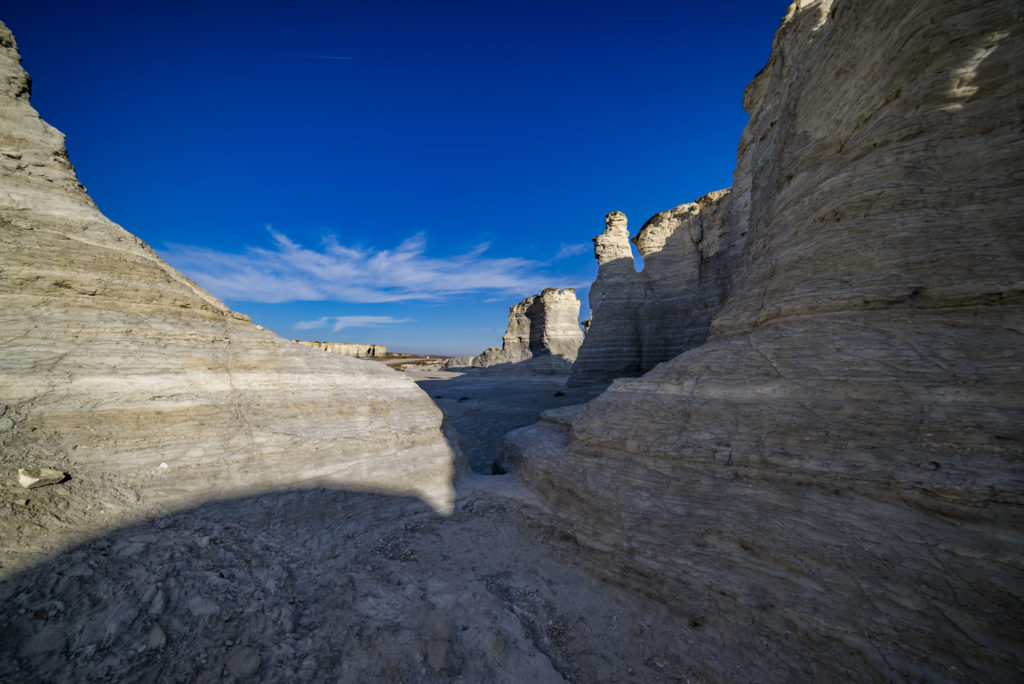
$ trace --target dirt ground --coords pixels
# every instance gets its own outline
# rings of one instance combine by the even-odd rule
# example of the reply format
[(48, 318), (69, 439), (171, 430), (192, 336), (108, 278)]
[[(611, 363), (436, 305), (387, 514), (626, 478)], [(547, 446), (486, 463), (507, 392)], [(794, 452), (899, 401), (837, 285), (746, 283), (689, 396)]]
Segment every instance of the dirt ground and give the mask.
[(458, 433), (462, 448), (474, 473), (493, 474), (492, 465), (498, 455), (503, 437), (510, 431), (537, 422), (542, 411), (551, 408), (583, 403), (597, 396), (607, 384), (597, 384), (585, 387), (567, 387), (565, 375), (524, 374), (487, 372), (476, 369), (460, 372), (416, 368), (405, 370), (434, 400)]
[[(43, 536), (52, 545), (19, 555), (10, 542), (30, 538), (29, 522), (43, 530), (64, 524), (65, 540), (74, 528), (75, 497), (94, 496), (79, 483), (76, 495), (70, 483), (29, 491), (4, 488), (2, 508), (35, 507), (35, 515), (18, 515), (21, 532), (3, 525), (5, 574), (0, 583), (0, 680), (7, 682), (68, 681), (199, 682), (217, 681), (500, 682), (684, 681), (693, 677), (679, 647), (695, 636), (656, 605), (596, 581), (575, 567), (569, 541), (510, 475), (471, 475), (459, 481), (455, 514), (444, 518), (416, 499), (321, 489), (285, 491), (212, 503), (185, 511), (161, 515), (60, 548), (55, 535)], [(544, 404), (559, 405), (580, 397), (558, 389), (555, 378), (496, 378), (427, 372), (419, 381), (444, 408), (476, 468), (489, 469), (501, 432), (532, 421)]]

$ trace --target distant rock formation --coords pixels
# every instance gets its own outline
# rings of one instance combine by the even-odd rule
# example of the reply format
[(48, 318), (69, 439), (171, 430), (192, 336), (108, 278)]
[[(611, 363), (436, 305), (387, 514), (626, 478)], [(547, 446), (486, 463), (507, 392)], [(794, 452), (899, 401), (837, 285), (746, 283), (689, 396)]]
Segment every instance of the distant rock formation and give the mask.
[[(1024, 556), (1024, 257), (1022, 251), (1024, 128), (1024, 28), (1017, 3), (1001, 0), (910, 0), (903, 2), (800, 0), (792, 5), (775, 38), (770, 62), (748, 87), (743, 101), (749, 114), (730, 193), (697, 209), (703, 229), (691, 230), (693, 211), (677, 209), (647, 225), (640, 249), (678, 239), (678, 247), (647, 255), (647, 272), (670, 273), (673, 258), (681, 261), (663, 299), (631, 289), (623, 217), (613, 214), (596, 250), (601, 264), (592, 328), (577, 361), (581, 370), (607, 368), (616, 344), (637, 369), (669, 350), (642, 325), (675, 325), (672, 314), (698, 323), (690, 341), (699, 343), (703, 316), (712, 315), (709, 338), (637, 379), (620, 379), (589, 405), (550, 411), (542, 422), (510, 434), (505, 459), (557, 517), (567, 553), (613, 582), (661, 600), (694, 628), (693, 650), (683, 649), (694, 680), (1020, 680), (1024, 671)], [(702, 289), (703, 271), (721, 253), (724, 302)], [(651, 320), (613, 315), (675, 300)], [(703, 218), (716, 203), (727, 212)], [(614, 340), (615, 326), (632, 339)]]
[(723, 303), (733, 245), (723, 238), (723, 227), (729, 212), (729, 193), (728, 189), (710, 193), (692, 203), (652, 216), (633, 240), (644, 260), (644, 269), (638, 273), (634, 267), (626, 216), (619, 211), (607, 214), (605, 231), (595, 239), (595, 255), (599, 264), (598, 276), (590, 292), (592, 316), (586, 337), (573, 368), (574, 380), (638, 375), (705, 341), (710, 331), (711, 318)]
[(452, 507), (453, 452), (441, 433), (442, 413), (411, 380), (381, 365), (369, 364), (296, 345), (254, 325), (163, 262), (146, 244), (102, 216), (79, 183), (65, 151), (62, 134), (41, 120), (29, 102), (29, 76), (22, 70), (13, 34), (0, 23), (0, 238), (0, 403), (0, 461), (12, 474), (18, 468), (52, 467), (68, 473), (75, 488), (94, 487), (96, 494), (89, 511), (63, 510), (59, 520), (99, 520), (104, 502), (119, 499), (109, 515), (130, 514), (138, 502), (179, 508), (204, 499), (265, 490), (314, 485), (418, 495), (443, 511)]
[(580, 303), (573, 288), (559, 289), (547, 288), (542, 293), (529, 297), (510, 307), (508, 327), (503, 339), (502, 349), (489, 348), (476, 357), (456, 357), (448, 360), (446, 368), (490, 367), (529, 363), (518, 367), (539, 372), (568, 372), (576, 356), (584, 336), (579, 321)]
[(380, 359), (386, 356), (386, 345), (371, 345), (359, 344), (292, 340), (295, 342), (306, 346), (336, 354), (365, 359)]

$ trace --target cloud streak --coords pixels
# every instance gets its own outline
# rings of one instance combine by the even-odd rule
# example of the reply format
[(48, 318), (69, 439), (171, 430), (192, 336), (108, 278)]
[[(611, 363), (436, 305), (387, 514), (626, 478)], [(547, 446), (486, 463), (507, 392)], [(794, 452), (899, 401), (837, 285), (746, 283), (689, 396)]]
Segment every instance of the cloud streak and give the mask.
[(593, 248), (593, 244), (576, 244), (568, 245), (562, 242), (559, 252), (553, 257), (552, 261), (555, 261), (583, 254), (588, 252)]
[(391, 316), (363, 315), (356, 315), (352, 316), (325, 316), (312, 321), (300, 321), (294, 325), (294, 329), (307, 330), (329, 327), (335, 332), (348, 328), (360, 328), (377, 327), (382, 325), (407, 322), (411, 319), (397, 319)]
[(393, 249), (368, 249), (341, 245), (333, 236), (325, 239), (320, 249), (310, 249), (292, 241), (287, 236), (268, 227), (273, 243), (271, 248), (249, 247), (240, 255), (194, 246), (170, 245), (160, 253), (167, 261), (218, 297), (231, 300), (264, 303), (280, 303), (294, 301), (334, 301), (354, 303), (382, 303), (418, 300), (441, 300), (452, 295), (483, 291), (512, 294), (539, 292), (546, 287), (586, 287), (589, 283), (560, 282), (566, 278), (540, 273), (542, 263), (514, 257), (496, 258), (485, 255), (489, 245), (481, 245), (461, 255), (434, 258), (426, 253), (426, 240), (423, 232), (410, 237)]

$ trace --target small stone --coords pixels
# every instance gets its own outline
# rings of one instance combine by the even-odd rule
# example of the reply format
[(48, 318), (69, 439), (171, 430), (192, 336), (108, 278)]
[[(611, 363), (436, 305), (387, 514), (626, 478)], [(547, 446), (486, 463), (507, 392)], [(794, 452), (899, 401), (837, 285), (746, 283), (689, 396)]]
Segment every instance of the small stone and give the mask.
[(67, 474), (59, 470), (48, 468), (21, 468), (18, 472), (18, 480), (20, 485), (25, 488), (35, 488), (63, 482), (66, 478)]
[(167, 639), (166, 634), (159, 625), (154, 624), (146, 643), (146, 650), (149, 651), (158, 650), (162, 648), (166, 645)]
[(160, 615), (164, 612), (166, 601), (166, 593), (160, 588), (158, 588), (155, 593), (152, 599), (147, 613), (152, 616), (156, 616)]
[(242, 679), (250, 677), (259, 669), (260, 663), (260, 657), (257, 651), (251, 647), (241, 646), (234, 646), (229, 652), (225, 661), (225, 675)]
[(194, 596), (188, 599), (188, 608), (191, 614), (195, 616), (209, 616), (219, 613), (219, 608), (216, 603), (202, 596)]
[(507, 650), (507, 643), (502, 632), (496, 632), (490, 644), (490, 649), (493, 656), (499, 659), (503, 659), (505, 657)]
[(427, 640), (426, 657), (427, 663), (433, 671), (438, 672), (444, 668), (448, 662), (449, 656), (451, 635), (453, 630), (453, 625), (449, 618), (440, 610), (434, 609), (427, 614), (423, 627), (423, 635)]
[(435, 639), (427, 643), (427, 663), (434, 672), (438, 672), (444, 668), (447, 658), (449, 647), (449, 642)]
[(287, 634), (294, 631), (296, 622), (293, 607), (285, 605), (281, 609), (279, 615), (279, 621), (281, 629)]
[(3, 431), (12, 429), (14, 425), (14, 421), (8, 417), (0, 418), (0, 431)]

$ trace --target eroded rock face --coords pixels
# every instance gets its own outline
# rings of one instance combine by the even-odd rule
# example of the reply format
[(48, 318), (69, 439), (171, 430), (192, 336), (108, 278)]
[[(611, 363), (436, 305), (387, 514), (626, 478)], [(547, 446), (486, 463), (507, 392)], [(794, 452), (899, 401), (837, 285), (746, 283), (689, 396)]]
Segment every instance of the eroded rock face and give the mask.
[(597, 377), (632, 375), (639, 373), (640, 362), (639, 337), (636, 312), (644, 298), (643, 282), (637, 275), (630, 246), (626, 215), (617, 211), (606, 215), (606, 230), (594, 239), (594, 253), (599, 265), (598, 274), (590, 290), (589, 302), (592, 313), (584, 340), (572, 369), (574, 376)]
[[(313, 484), (420, 496), (442, 511), (452, 506), (453, 452), (440, 432), (441, 412), (410, 380), (388, 368), (303, 347), (257, 327), (167, 265), (140, 240), (106, 219), (87, 196), (66, 156), (62, 135), (39, 118), (29, 102), (29, 84), (11, 33), (0, 24), (0, 184), (0, 334), (4, 341), (0, 361), (0, 401), (5, 407), (0, 438), (0, 460), (8, 467), (53, 467), (69, 473), (76, 487), (123, 493), (111, 516), (140, 503), (179, 507), (209, 498)], [(100, 519), (96, 500), (89, 515)]]
[(558, 289), (548, 288), (539, 294), (529, 297), (510, 307), (508, 328), (503, 338), (502, 348), (489, 348), (476, 357), (458, 357), (449, 360), (446, 365), (450, 368), (503, 366), (528, 362), (529, 369), (542, 372), (567, 372), (575, 359), (584, 337), (579, 322), (580, 303), (573, 288)]
[(292, 340), (295, 342), (306, 346), (336, 354), (366, 359), (378, 359), (386, 356), (386, 346), (382, 345), (371, 345), (359, 344)]
[(658, 214), (648, 220), (632, 240), (643, 258), (644, 268), (639, 272), (635, 271), (625, 215), (615, 211), (606, 216), (606, 232), (594, 239), (599, 272), (590, 294), (592, 317), (586, 337), (573, 368), (574, 380), (637, 375), (705, 341), (710, 333), (711, 318), (724, 301), (742, 230), (736, 221), (729, 221), (729, 193), (728, 189), (710, 193), (695, 201)]
[[(692, 654), (694, 671), (710, 679), (858, 679), (1015, 680), (1023, 673), (1024, 613), (1020, 599), (1024, 540), (1024, 369), (1020, 168), (1024, 158), (1022, 26), (1015, 3), (919, 0), (903, 3), (808, 1), (794, 3), (776, 36), (770, 61), (747, 89), (744, 103), (751, 117), (742, 137), (723, 235), (735, 244), (726, 300), (714, 318), (709, 340), (636, 379), (617, 380), (605, 394), (579, 409), (558, 409), (534, 426), (513, 433), (505, 446), (522, 479), (558, 513), (579, 547), (578, 558), (608, 578), (661, 600), (689, 619), (704, 648)], [(591, 336), (602, 319), (597, 306)]]

